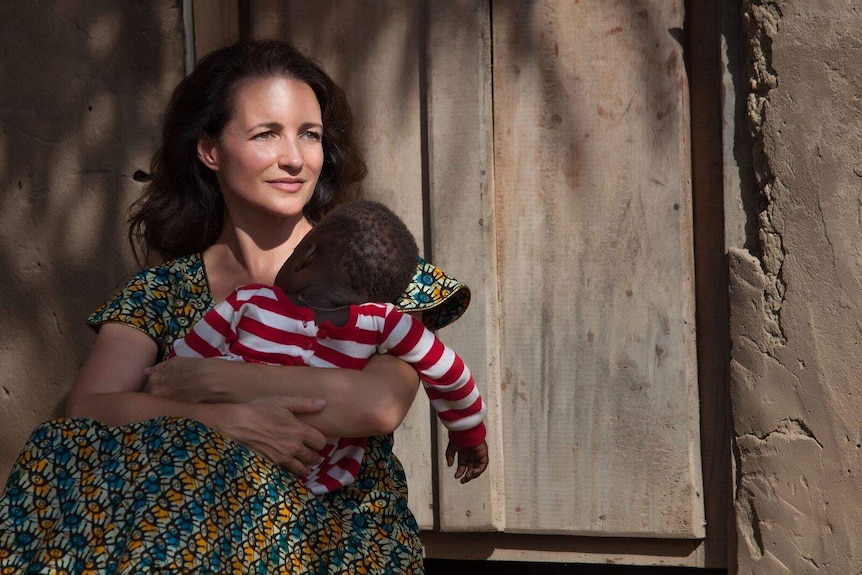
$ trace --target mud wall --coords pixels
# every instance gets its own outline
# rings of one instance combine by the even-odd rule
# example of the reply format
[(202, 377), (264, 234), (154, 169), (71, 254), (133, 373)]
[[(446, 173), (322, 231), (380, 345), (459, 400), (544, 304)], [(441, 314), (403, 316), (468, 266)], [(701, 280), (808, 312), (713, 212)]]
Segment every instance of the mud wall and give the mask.
[(136, 268), (126, 244), (124, 223), (127, 206), (139, 193), (141, 184), (132, 178), (137, 170), (148, 170), (149, 159), (158, 141), (161, 114), (171, 89), (182, 78), (184, 57), (182, 3), (178, 0), (115, 3), (109, 0), (58, 0), (51, 2), (5, 2), (0, 5), (0, 219), (0, 321), (3, 327), (0, 343), (0, 483), (5, 484), (10, 467), (34, 426), (62, 412), (62, 401), (94, 338), (84, 319)]
[(818, 3), (747, 0), (743, 6), (745, 37), (748, 46), (747, 113), (755, 183), (742, 204), (757, 207), (749, 212), (754, 237), (729, 252), (732, 355), (731, 380), (735, 458), (738, 574), (858, 573), (862, 568), (862, 514), (859, 503), (862, 490), (862, 398), (860, 366), (862, 341), (862, 126), (859, 121), (862, 110), (862, 42), (859, 38), (862, 17), (853, 2)]

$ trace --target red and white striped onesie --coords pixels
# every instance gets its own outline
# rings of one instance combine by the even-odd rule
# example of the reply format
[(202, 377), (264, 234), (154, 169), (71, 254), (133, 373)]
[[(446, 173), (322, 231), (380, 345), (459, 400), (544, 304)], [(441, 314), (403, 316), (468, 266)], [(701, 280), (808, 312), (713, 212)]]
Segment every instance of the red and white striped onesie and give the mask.
[[(315, 323), (313, 309), (296, 305), (278, 287), (252, 284), (236, 290), (224, 301), (211, 310), (181, 339), (175, 342), (171, 356), (196, 357), (217, 357), (269, 364), (362, 369), (374, 353), (393, 354), (413, 366), (422, 378), (424, 387), (438, 416), (447, 428), (453, 446), (472, 447), (484, 442), (486, 432), (483, 420), (486, 408), (468, 368), (458, 356), (418, 320), (400, 311), (391, 304), (368, 303), (350, 306), (348, 321), (341, 327), (327, 322)], [(312, 492), (318, 495), (332, 491), (352, 482), (358, 473), (366, 443), (366, 438), (329, 438), (326, 446), (320, 453), (323, 459), (303, 481)]]

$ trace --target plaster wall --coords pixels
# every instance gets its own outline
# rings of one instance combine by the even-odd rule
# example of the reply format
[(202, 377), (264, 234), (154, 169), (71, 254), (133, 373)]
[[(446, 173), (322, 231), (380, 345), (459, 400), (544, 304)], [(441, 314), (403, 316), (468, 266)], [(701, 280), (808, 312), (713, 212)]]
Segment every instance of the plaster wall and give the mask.
[(137, 269), (125, 240), (125, 212), (142, 187), (133, 177), (137, 170), (148, 170), (149, 159), (157, 145), (162, 111), (172, 89), (184, 74), (182, 3), (178, 0), (118, 3), (110, 0), (57, 0), (50, 2), (0, 2), (0, 258), (0, 325), (4, 326), (0, 338), (0, 486), (4, 485), (12, 464), (35, 425), (62, 413), (64, 397), (95, 336), (84, 323), (87, 316)]
[(862, 14), (854, 1), (802, 2), (747, 0), (742, 7), (749, 55), (747, 108), (751, 138), (757, 210), (752, 213), (756, 238), (729, 252), (732, 356), (731, 380), (736, 476), (737, 558), (739, 574), (862, 573), (862, 450), (860, 372), (862, 337), (862, 218), (862, 126), (858, 121), (862, 107), (862, 38)]

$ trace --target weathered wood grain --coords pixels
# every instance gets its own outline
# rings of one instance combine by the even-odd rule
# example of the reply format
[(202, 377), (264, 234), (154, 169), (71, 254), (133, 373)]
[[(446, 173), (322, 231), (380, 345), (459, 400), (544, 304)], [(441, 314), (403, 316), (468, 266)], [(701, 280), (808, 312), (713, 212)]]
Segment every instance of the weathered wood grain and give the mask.
[(505, 492), (499, 366), (499, 331), (493, 175), (493, 150), (491, 84), (490, 6), (487, 0), (435, 3), (428, 13), (429, 29), (427, 55), (430, 187), (430, 214), (431, 234), (435, 261), (472, 287), (472, 303), (466, 315), (440, 334), (468, 364), (489, 407), (487, 423), (492, 464), (485, 475), (465, 486), (453, 479), (453, 470), (446, 467), (444, 453), (447, 442), (445, 432), (439, 436), (439, 501), (440, 529), (449, 531), (496, 530), (504, 528)]
[(506, 531), (687, 538), (703, 536), (695, 348), (687, 100), (681, 45), (670, 34), (683, 24), (683, 2), (573, 2), (561, 1), (494, 4), (494, 95), (495, 181), (499, 282)]
[(194, 32), (195, 61), (199, 60), (209, 52), (217, 48), (231, 44), (237, 41), (240, 35), (239, 24), (239, 6), (237, 0), (192, 0)]

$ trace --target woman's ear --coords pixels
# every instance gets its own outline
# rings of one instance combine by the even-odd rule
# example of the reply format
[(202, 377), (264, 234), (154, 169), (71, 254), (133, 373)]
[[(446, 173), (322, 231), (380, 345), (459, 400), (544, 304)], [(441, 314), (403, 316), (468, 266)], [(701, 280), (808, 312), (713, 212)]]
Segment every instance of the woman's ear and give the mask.
[(197, 155), (199, 159), (205, 166), (214, 171), (218, 171), (219, 167), (218, 156), (217, 140), (211, 136), (203, 133), (197, 143)]

